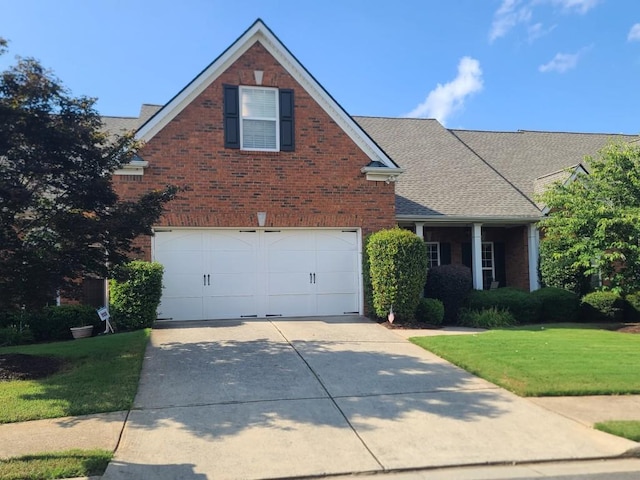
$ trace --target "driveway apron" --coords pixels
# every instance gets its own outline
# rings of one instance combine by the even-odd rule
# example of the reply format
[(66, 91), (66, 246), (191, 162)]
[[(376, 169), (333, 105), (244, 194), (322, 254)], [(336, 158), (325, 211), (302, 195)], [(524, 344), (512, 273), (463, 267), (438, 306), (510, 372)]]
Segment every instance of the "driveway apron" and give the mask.
[(359, 316), (283, 319), (261, 319), (176, 323), (154, 329), (144, 362), (138, 394), (129, 415), (113, 462), (108, 467), (104, 479), (171, 479), (180, 478), (237, 479), (265, 479), (370, 472), (476, 464), (596, 458), (617, 456), (638, 444), (590, 429), (520, 398), (470, 374), (417, 347), (390, 330)]

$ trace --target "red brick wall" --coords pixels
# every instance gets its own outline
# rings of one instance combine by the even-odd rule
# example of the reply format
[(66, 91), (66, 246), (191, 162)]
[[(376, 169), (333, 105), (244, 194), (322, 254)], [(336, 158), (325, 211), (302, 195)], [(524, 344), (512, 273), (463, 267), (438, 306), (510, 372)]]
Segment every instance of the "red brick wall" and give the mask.
[[(171, 184), (188, 187), (176, 200), (171, 202), (159, 225), (164, 226), (217, 227), (257, 227), (256, 212), (267, 212), (266, 227), (361, 227), (364, 234), (395, 225), (394, 184), (367, 181), (359, 170), (371, 161), (280, 64), (258, 43), (253, 46), (144, 146), (139, 155), (150, 163), (142, 179), (135, 180), (131, 177), (115, 177), (114, 182), (117, 190), (123, 198), (135, 197), (145, 191)], [(223, 84), (240, 85), (255, 85), (253, 70), (263, 70), (263, 86), (295, 89), (295, 152), (250, 152), (224, 148), (223, 115)], [(147, 258), (150, 243), (147, 238), (144, 243)]]

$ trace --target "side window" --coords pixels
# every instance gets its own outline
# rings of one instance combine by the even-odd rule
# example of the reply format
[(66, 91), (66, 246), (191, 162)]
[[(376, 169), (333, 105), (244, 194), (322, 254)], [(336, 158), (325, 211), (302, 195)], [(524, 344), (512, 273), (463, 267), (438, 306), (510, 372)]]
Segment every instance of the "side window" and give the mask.
[(293, 151), (295, 146), (294, 99), (293, 90), (262, 87), (256, 87), (224, 85), (224, 125), (225, 147), (245, 150), (266, 151)]
[(440, 250), (440, 242), (426, 242), (427, 254), (427, 267), (430, 268), (441, 265)]

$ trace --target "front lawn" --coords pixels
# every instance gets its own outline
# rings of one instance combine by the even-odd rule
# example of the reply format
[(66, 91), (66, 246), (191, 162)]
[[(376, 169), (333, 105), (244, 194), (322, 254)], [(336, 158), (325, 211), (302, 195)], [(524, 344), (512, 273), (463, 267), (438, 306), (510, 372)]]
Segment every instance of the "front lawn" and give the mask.
[(23, 456), (15, 458), (0, 460), (0, 478), (4, 480), (34, 480), (68, 478), (102, 475), (114, 453), (103, 450), (70, 450), (70, 451)]
[(599, 430), (629, 439), (633, 441), (640, 442), (640, 421), (609, 421), (605, 422), (597, 423), (593, 426)]
[(550, 325), (534, 326), (490, 331), (474, 335), (419, 337), (410, 339), (416, 344), (476, 375), (522, 396), (640, 394), (640, 377), (636, 368), (640, 363), (640, 335), (608, 331), (575, 325)]
[(0, 354), (18, 353), (56, 357), (63, 361), (63, 367), (59, 372), (40, 380), (16, 380), (0, 381), (0, 423), (6, 423), (30, 420), (124, 410), (131, 408), (137, 389), (139, 376), (149, 335), (149, 330), (139, 330), (134, 332), (102, 336), (79, 340), (33, 345), (0, 348)]

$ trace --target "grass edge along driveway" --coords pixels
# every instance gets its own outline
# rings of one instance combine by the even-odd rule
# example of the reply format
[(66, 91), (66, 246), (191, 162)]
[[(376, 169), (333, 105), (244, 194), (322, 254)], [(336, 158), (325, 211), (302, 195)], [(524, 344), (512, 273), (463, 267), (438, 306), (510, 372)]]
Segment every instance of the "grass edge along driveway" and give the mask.
[[(640, 394), (640, 377), (637, 373), (637, 366), (640, 362), (640, 335), (636, 335), (597, 329), (587, 325), (549, 324), (488, 331), (481, 334), (457, 336), (416, 337), (409, 339), (415, 344), (480, 377), (521, 396), (560, 396)], [(640, 421), (609, 421), (595, 424), (596, 429), (635, 441), (640, 443)]]
[(411, 341), (475, 375), (479, 376), (520, 396), (562, 396), (640, 394), (640, 377), (637, 373), (637, 367), (640, 363), (640, 335), (636, 335), (597, 329), (587, 326), (549, 324), (488, 331), (480, 334), (453, 336), (413, 337)]
[(61, 371), (50, 376), (39, 380), (16, 380), (0, 382), (0, 423), (5, 423), (124, 410), (130, 409), (136, 393), (145, 350), (151, 332), (147, 329), (126, 333), (121, 333), (70, 341), (0, 348), (0, 353), (19, 353), (60, 357), (65, 363)]

